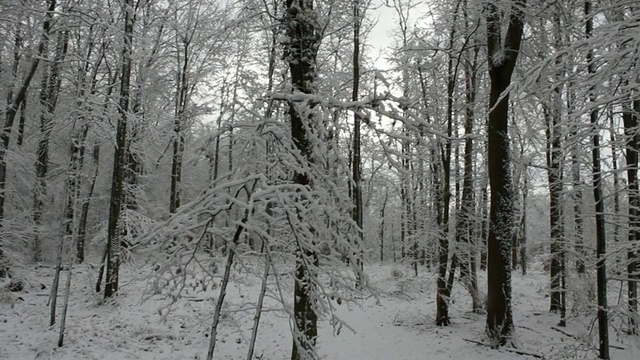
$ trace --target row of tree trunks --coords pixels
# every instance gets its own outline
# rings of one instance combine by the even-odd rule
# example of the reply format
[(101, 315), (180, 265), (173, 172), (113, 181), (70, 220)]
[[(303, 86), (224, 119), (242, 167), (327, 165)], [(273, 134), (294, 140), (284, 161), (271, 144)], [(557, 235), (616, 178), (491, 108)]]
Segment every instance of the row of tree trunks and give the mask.
[[(67, 52), (69, 36), (69, 30), (59, 31), (56, 43), (55, 54), (44, 74), (40, 91), (40, 103), (43, 108), (40, 118), (40, 139), (37, 150), (37, 159), (35, 164), (36, 174), (36, 184), (34, 187), (34, 195), (33, 218), (36, 231), (33, 244), (34, 257), (34, 261), (38, 262), (42, 261), (42, 248), (40, 231), (44, 199), (47, 193), (47, 184), (46, 179), (48, 171), (49, 153), (49, 143), (54, 122), (54, 113), (56, 108), (61, 81), (60, 74), (60, 67), (65, 58)], [(48, 38), (44, 46), (48, 48)], [(49, 50), (45, 49), (45, 53)]]
[(31, 63), (24, 75), (22, 82), (15, 93), (11, 92), (10, 99), (5, 114), (5, 119), (3, 128), (0, 134), (0, 278), (5, 278), (9, 270), (4, 251), (4, 214), (4, 208), (6, 197), (7, 165), (6, 159), (10, 141), (13, 124), (19, 108), (25, 99), (27, 90), (38, 67), (41, 58), (46, 51), (48, 39), (52, 24), (53, 18), (56, 8), (57, 0), (49, 0), (47, 3), (47, 9), (42, 26), (42, 34), (36, 52), (32, 57)]

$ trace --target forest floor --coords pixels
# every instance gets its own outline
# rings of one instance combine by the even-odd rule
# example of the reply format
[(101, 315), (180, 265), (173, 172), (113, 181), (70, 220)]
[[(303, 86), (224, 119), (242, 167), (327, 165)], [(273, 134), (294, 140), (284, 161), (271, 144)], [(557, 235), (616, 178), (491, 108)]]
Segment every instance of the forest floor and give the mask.
[[(547, 275), (540, 269), (533, 268), (526, 277), (514, 272), (513, 283), (517, 349), (511, 348), (496, 350), (481, 344), (486, 342), (484, 335), (485, 315), (470, 312), (470, 298), (459, 284), (454, 288), (451, 306), (452, 326), (435, 327), (435, 275), (422, 267), (419, 277), (402, 265), (386, 264), (365, 266), (375, 295), (365, 295), (335, 306), (336, 314), (346, 325), (340, 328), (332, 326), (326, 318), (320, 321), (318, 351), (322, 359), (347, 360), (533, 359), (539, 356), (549, 359), (596, 358), (595, 311), (574, 309), (576, 313), (593, 312), (593, 316), (570, 316), (567, 328), (557, 328), (559, 316), (548, 312)], [(202, 291), (183, 289), (183, 296), (173, 301), (162, 294), (148, 298), (151, 270), (134, 263), (122, 266), (120, 294), (115, 301), (106, 304), (94, 291), (97, 269), (88, 265), (74, 268), (70, 305), (67, 318), (64, 347), (57, 348), (59, 325), (49, 326), (49, 309), (47, 305), (53, 272), (50, 267), (41, 267), (28, 273), (24, 292), (5, 294), (0, 304), (0, 359), (205, 359), (208, 347), (211, 323), (219, 288)], [(246, 359), (255, 306), (261, 283), (260, 278), (248, 272), (234, 271), (220, 325), (214, 359)], [(291, 348), (290, 318), (276, 300), (279, 294), (274, 291), (266, 300), (253, 359), (273, 360), (288, 359)], [(614, 311), (610, 331), (612, 359), (640, 359), (640, 338), (625, 336)], [(615, 309), (618, 299), (617, 288), (611, 288), (610, 305)], [(63, 273), (58, 304), (62, 305), (66, 272)], [(482, 274), (479, 280), (481, 290), (487, 285)], [(281, 284), (289, 290), (292, 284)]]

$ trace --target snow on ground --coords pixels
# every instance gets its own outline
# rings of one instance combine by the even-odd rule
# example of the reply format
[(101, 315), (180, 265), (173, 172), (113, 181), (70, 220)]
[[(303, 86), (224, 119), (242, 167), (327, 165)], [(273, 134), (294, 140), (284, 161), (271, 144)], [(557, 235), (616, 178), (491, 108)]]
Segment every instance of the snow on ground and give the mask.
[[(435, 275), (424, 268), (417, 278), (405, 266), (390, 265), (370, 265), (366, 269), (377, 295), (365, 295), (353, 302), (336, 305), (336, 315), (347, 324), (338, 331), (325, 320), (320, 325), (318, 352), (323, 359), (339, 360), (488, 359), (534, 359), (528, 353), (542, 355), (547, 359), (595, 358), (596, 335), (594, 316), (570, 318), (567, 328), (555, 330), (559, 315), (548, 313), (547, 275), (539, 270), (525, 276), (514, 273), (514, 314), (519, 354), (502, 349), (496, 350), (474, 343), (483, 341), (484, 315), (469, 312), (469, 297), (461, 286), (455, 286), (452, 297), (451, 312), (453, 325), (441, 328), (434, 325), (435, 305)], [(209, 289), (205, 292), (186, 289), (168, 311), (167, 305), (172, 302), (161, 294), (144, 301), (143, 296), (148, 293), (150, 270), (136, 264), (127, 264), (122, 268), (120, 296), (114, 302), (106, 303), (94, 291), (97, 270), (87, 265), (74, 269), (72, 291), (64, 347), (57, 347), (59, 325), (49, 326), (48, 294), (53, 272), (51, 268), (42, 267), (29, 274), (25, 291), (13, 294), (13, 304), (7, 301), (0, 303), (0, 359), (205, 359), (207, 350), (213, 311), (219, 289)], [(249, 273), (236, 271), (229, 288), (214, 359), (246, 359), (255, 305), (261, 279)], [(290, 356), (291, 342), (289, 318), (277, 301), (278, 292), (270, 292), (260, 326), (254, 359), (286, 359)], [(613, 359), (640, 359), (640, 339), (623, 335), (614, 321), (610, 335), (615, 348), (611, 349)], [(291, 277), (283, 277), (285, 292), (285, 300), (290, 301)], [(617, 305), (617, 293), (612, 290), (611, 302)], [(482, 274), (479, 281), (482, 289), (485, 285)], [(64, 299), (61, 295), (57, 303), (61, 306)], [(63, 272), (61, 287), (67, 275)]]

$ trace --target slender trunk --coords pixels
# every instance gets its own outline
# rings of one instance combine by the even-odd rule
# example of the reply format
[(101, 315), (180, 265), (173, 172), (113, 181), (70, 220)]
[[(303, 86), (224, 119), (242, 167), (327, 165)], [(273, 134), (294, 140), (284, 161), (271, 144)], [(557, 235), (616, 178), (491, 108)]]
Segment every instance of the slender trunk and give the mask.
[(231, 268), (233, 264), (235, 255), (235, 248), (239, 241), (241, 235), (244, 230), (244, 226), (248, 218), (249, 212), (247, 209), (241, 222), (237, 226), (232, 241), (232, 245), (230, 249), (228, 249), (225, 269), (220, 287), (220, 293), (219, 293), (214, 313), (213, 321), (210, 333), (210, 338), (207, 356), (207, 360), (212, 360), (215, 348), (217, 337), (217, 329), (224, 300), (226, 296), (226, 291), (229, 283)]
[(547, 109), (545, 112), (546, 123), (547, 151), (546, 157), (547, 161), (550, 203), (550, 231), (551, 247), (550, 282), (551, 286), (550, 299), (550, 312), (561, 312), (561, 257), (562, 255), (561, 244), (563, 240), (561, 215), (562, 177), (560, 159), (560, 135), (558, 126), (559, 122), (554, 111)]
[[(477, 63), (479, 48), (475, 46), (473, 62), (469, 61), (465, 67), (465, 99), (466, 105), (464, 131), (465, 138), (464, 147), (464, 169), (461, 204), (456, 229), (461, 256), (460, 267), (460, 279), (470, 293), (472, 300), (472, 310), (477, 311), (481, 309), (482, 305), (479, 298), (475, 268), (476, 251), (477, 245), (474, 240), (472, 234), (472, 218), (474, 209), (473, 188), (473, 141), (472, 137), (474, 128), (475, 114), (474, 110), (476, 97)], [(464, 11), (465, 22), (467, 22), (466, 1)]]
[[(63, 307), (60, 321), (60, 325), (58, 343), (58, 347), (62, 347), (64, 342), (64, 335), (66, 323), (66, 320), (69, 304), (71, 286), (72, 274), (74, 262), (74, 257), (70, 255), (69, 259), (67, 273), (67, 277), (65, 287), (65, 295)], [(72, 248), (77, 247), (74, 240)], [(72, 238), (77, 238), (73, 235), (72, 233)]]
[(27, 101), (28, 97), (25, 93), (25, 97), (22, 102), (20, 106), (20, 114), (18, 128), (17, 146), (22, 146), (24, 141), (24, 137), (26, 121), (26, 115)]
[(610, 129), (609, 130), (610, 136), (611, 158), (613, 182), (613, 196), (614, 210), (613, 214), (614, 234), (614, 243), (620, 243), (620, 232), (621, 228), (620, 223), (620, 214), (621, 210), (620, 205), (620, 177), (618, 165), (619, 158), (618, 157), (618, 151), (616, 130), (615, 125), (615, 121), (611, 107), (609, 107), (607, 116), (609, 120)]
[(188, 99), (188, 92), (189, 88), (188, 84), (189, 58), (189, 43), (185, 41), (184, 45), (184, 52), (182, 56), (182, 66), (180, 66), (181, 59), (178, 53), (178, 65), (179, 69), (177, 79), (176, 103), (174, 117), (174, 127), (173, 150), (171, 174), (170, 197), (169, 213), (174, 214), (180, 205), (180, 189), (182, 162), (182, 158), (184, 150), (185, 142), (183, 131), (184, 131), (185, 116)]
[(90, 186), (86, 196), (83, 200), (81, 209), (81, 213), (78, 225), (77, 236), (76, 259), (78, 263), (83, 263), (85, 256), (85, 247), (86, 235), (87, 221), (90, 204), (94, 191), (99, 172), (99, 153), (100, 145), (96, 144), (93, 150), (94, 173), (91, 181)]
[(385, 219), (385, 212), (387, 203), (388, 195), (388, 191), (385, 191), (385, 195), (383, 203), (380, 214), (381, 221), (380, 222), (380, 262), (383, 263), (384, 261), (384, 251)]
[(525, 168), (522, 199), (522, 212), (523, 210), (521, 221), (521, 236), (520, 253), (522, 273), (523, 277), (527, 272), (527, 230), (527, 208), (528, 186), (528, 180), (527, 169)]
[[(448, 57), (447, 72), (447, 105), (446, 109), (447, 129), (447, 138), (444, 145), (440, 149), (443, 176), (440, 188), (439, 201), (442, 201), (442, 222), (439, 226), (440, 237), (439, 242), (438, 271), (436, 305), (436, 324), (439, 326), (446, 326), (450, 324), (448, 309), (448, 287), (446, 282), (447, 268), (447, 264), (449, 256), (449, 243), (448, 239), (449, 225), (450, 200), (451, 196), (450, 189), (451, 157), (451, 152), (452, 148), (451, 139), (453, 131), (453, 98), (456, 82), (456, 76), (454, 64), (454, 54), (450, 53)], [(456, 34), (456, 22), (461, 1), (458, 1), (455, 7), (449, 39), (449, 50), (453, 53), (453, 47)], [(455, 271), (453, 268), (449, 271)]]
[[(599, 333), (599, 359), (609, 359), (608, 314), (607, 299), (606, 251), (606, 240), (604, 210), (604, 201), (602, 191), (602, 180), (600, 150), (600, 138), (598, 126), (598, 111), (596, 103), (596, 97), (594, 89), (590, 89), (589, 94), (589, 103), (592, 108), (590, 114), (590, 123), (593, 128), (592, 143), (592, 159), (593, 189), (595, 205), (596, 234), (597, 280), (597, 302), (598, 308), (597, 313)], [(590, 0), (584, 1), (584, 12), (586, 19), (585, 34), (587, 39), (592, 36), (593, 26), (593, 15), (591, 14), (592, 4)], [(593, 50), (589, 48), (586, 58), (588, 66), (588, 72), (591, 77), (595, 73), (594, 58)]]
[(254, 316), (254, 320), (251, 337), (249, 344), (249, 349), (247, 355), (247, 360), (252, 360), (254, 352), (255, 344), (257, 338), (259, 325), (262, 312), (263, 304), (266, 291), (267, 287), (267, 282), (269, 275), (269, 271), (271, 260), (269, 255), (269, 251), (264, 249), (265, 245), (265, 239), (262, 239), (264, 259), (265, 263), (264, 267), (263, 274), (260, 291), (256, 307), (256, 312)]
[(56, 320), (57, 300), (60, 275), (62, 268), (62, 263), (64, 244), (65, 237), (60, 235), (59, 239), (55, 270), (54, 271), (54, 277), (51, 288), (50, 299), (50, 326), (54, 325)]
[[(353, 164), (352, 174), (353, 190), (352, 189), (353, 203), (352, 218), (358, 228), (359, 236), (359, 243), (355, 244), (357, 249), (361, 249), (364, 244), (363, 213), (362, 188), (361, 179), (361, 136), (360, 132), (361, 120), (357, 112), (354, 113)], [(360, 0), (353, 0), (353, 39), (354, 43), (353, 60), (353, 82), (352, 101), (358, 101), (359, 86), (360, 78), (360, 23), (361, 19), (360, 10)], [(357, 286), (361, 286), (361, 273), (363, 268), (362, 249), (358, 250), (356, 268)]]
[(628, 209), (629, 221), (627, 261), (627, 274), (629, 278), (627, 291), (628, 295), (629, 327), (628, 332), (635, 335), (638, 331), (637, 318), (638, 296), (636, 279), (638, 278), (637, 269), (637, 262), (636, 255), (633, 248), (640, 238), (640, 194), (638, 180), (638, 152), (640, 149), (640, 135), (637, 133), (638, 129), (638, 117), (637, 112), (640, 111), (640, 101), (633, 101), (631, 105), (626, 107), (623, 113), (623, 119), (625, 131), (626, 143), (626, 155), (628, 186)]
[(133, 0), (124, 0), (125, 23), (124, 28), (124, 43), (122, 55), (121, 78), (120, 96), (118, 109), (119, 115), (116, 137), (116, 148), (114, 158), (110, 202), (107, 246), (106, 269), (106, 280), (104, 296), (108, 298), (114, 296), (118, 290), (118, 285), (120, 258), (120, 241), (121, 237), (120, 226), (120, 215), (122, 208), (122, 202), (124, 194), (123, 184), (124, 180), (127, 120), (130, 96), (130, 81), (132, 66), (133, 15), (134, 9)]

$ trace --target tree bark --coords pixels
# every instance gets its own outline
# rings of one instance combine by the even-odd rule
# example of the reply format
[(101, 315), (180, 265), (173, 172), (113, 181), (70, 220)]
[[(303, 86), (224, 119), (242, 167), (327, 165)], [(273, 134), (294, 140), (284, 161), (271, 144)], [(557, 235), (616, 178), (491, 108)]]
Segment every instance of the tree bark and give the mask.
[(178, 67), (176, 93), (176, 101), (174, 117), (174, 127), (173, 150), (171, 174), (170, 197), (170, 204), (169, 211), (172, 215), (180, 205), (180, 187), (182, 168), (182, 160), (185, 144), (183, 129), (185, 123), (186, 109), (189, 96), (188, 74), (190, 54), (189, 53), (190, 39), (185, 34), (183, 46), (183, 53), (181, 57), (178, 51)]
[[(294, 93), (312, 94), (315, 90), (316, 70), (316, 60), (321, 37), (316, 26), (316, 15), (313, 4), (313, 0), (285, 0), (286, 13), (283, 20), (287, 38), (284, 51), (285, 58), (289, 65), (290, 78)], [(305, 248), (299, 245), (295, 253), (294, 296), (293, 313), (294, 329), (291, 360), (312, 359), (316, 357), (315, 346), (318, 332), (317, 325), (318, 318), (314, 304), (313, 284), (310, 280), (316, 276), (313, 269), (318, 266), (319, 262), (318, 254), (311, 248)], [(290, 101), (288, 112), (291, 125), (291, 135), (294, 145), (306, 161), (313, 163), (312, 147), (307, 134), (307, 129), (313, 127), (315, 121), (312, 110), (308, 104)], [(309, 174), (305, 172), (297, 171), (294, 175), (294, 183), (302, 187), (313, 187)]]
[(509, 95), (506, 91), (510, 84), (519, 51), (523, 33), (525, 0), (512, 0), (510, 4), (510, 15), (504, 41), (501, 28), (504, 21), (502, 13), (494, 3), (488, 3), (486, 19), (489, 66), (489, 73), (491, 82), (490, 91), (488, 138), (488, 155), (489, 177), (491, 189), (490, 224), (488, 240), (488, 249), (487, 272), (488, 284), (487, 333), (494, 346), (506, 345), (511, 337), (514, 329), (511, 304), (511, 269), (510, 264), (511, 242), (511, 233), (513, 229), (513, 211), (512, 186), (510, 170), (510, 143), (508, 133)]
[[(604, 210), (604, 201), (602, 191), (602, 180), (600, 150), (600, 138), (598, 126), (598, 112), (595, 92), (593, 88), (589, 90), (589, 103), (592, 108), (590, 112), (590, 123), (593, 128), (592, 143), (592, 161), (593, 189), (595, 205), (596, 234), (597, 300), (598, 309), (597, 312), (599, 335), (599, 359), (609, 359), (608, 313), (607, 304), (607, 296), (606, 253), (606, 240)], [(593, 26), (592, 4), (590, 0), (584, 1), (584, 12), (586, 20), (585, 27), (585, 35), (588, 40), (592, 36)], [(588, 69), (588, 73), (591, 77), (595, 72), (593, 49), (588, 49), (586, 57)]]
[(132, 66), (133, 15), (134, 9), (133, 0), (124, 0), (124, 11), (125, 15), (124, 30), (124, 43), (122, 56), (120, 96), (118, 109), (119, 115), (116, 137), (116, 147), (114, 156), (109, 215), (106, 266), (106, 281), (104, 294), (105, 298), (113, 297), (118, 291), (121, 234), (120, 227), (120, 217), (124, 193), (123, 187), (125, 171), (125, 159), (127, 120), (130, 96), (130, 81)]
[(629, 232), (628, 230), (627, 272), (629, 279), (627, 283), (629, 319), (629, 327), (628, 332), (635, 335), (638, 331), (637, 318), (638, 296), (636, 279), (638, 278), (637, 269), (637, 260), (633, 247), (640, 238), (640, 194), (638, 180), (638, 152), (640, 149), (640, 136), (638, 133), (638, 117), (637, 112), (640, 111), (640, 101), (634, 101), (627, 105), (622, 115), (625, 130), (626, 144), (626, 155), (628, 186), (628, 200)]
[[(361, 120), (357, 111), (354, 116), (353, 151), (353, 163), (352, 176), (353, 188), (352, 192), (353, 202), (352, 218), (358, 227), (359, 237), (358, 236), (359, 244), (355, 244), (357, 248), (362, 248), (364, 240), (363, 213), (361, 170), (362, 163), (361, 156)], [(353, 57), (353, 78), (352, 101), (356, 102), (358, 99), (360, 76), (360, 24), (361, 20), (360, 7), (361, 5), (359, 0), (353, 0), (353, 16), (354, 20), (353, 29), (353, 40), (354, 44)], [(362, 250), (356, 256), (356, 268), (357, 286), (361, 287), (361, 274), (363, 267)]]

